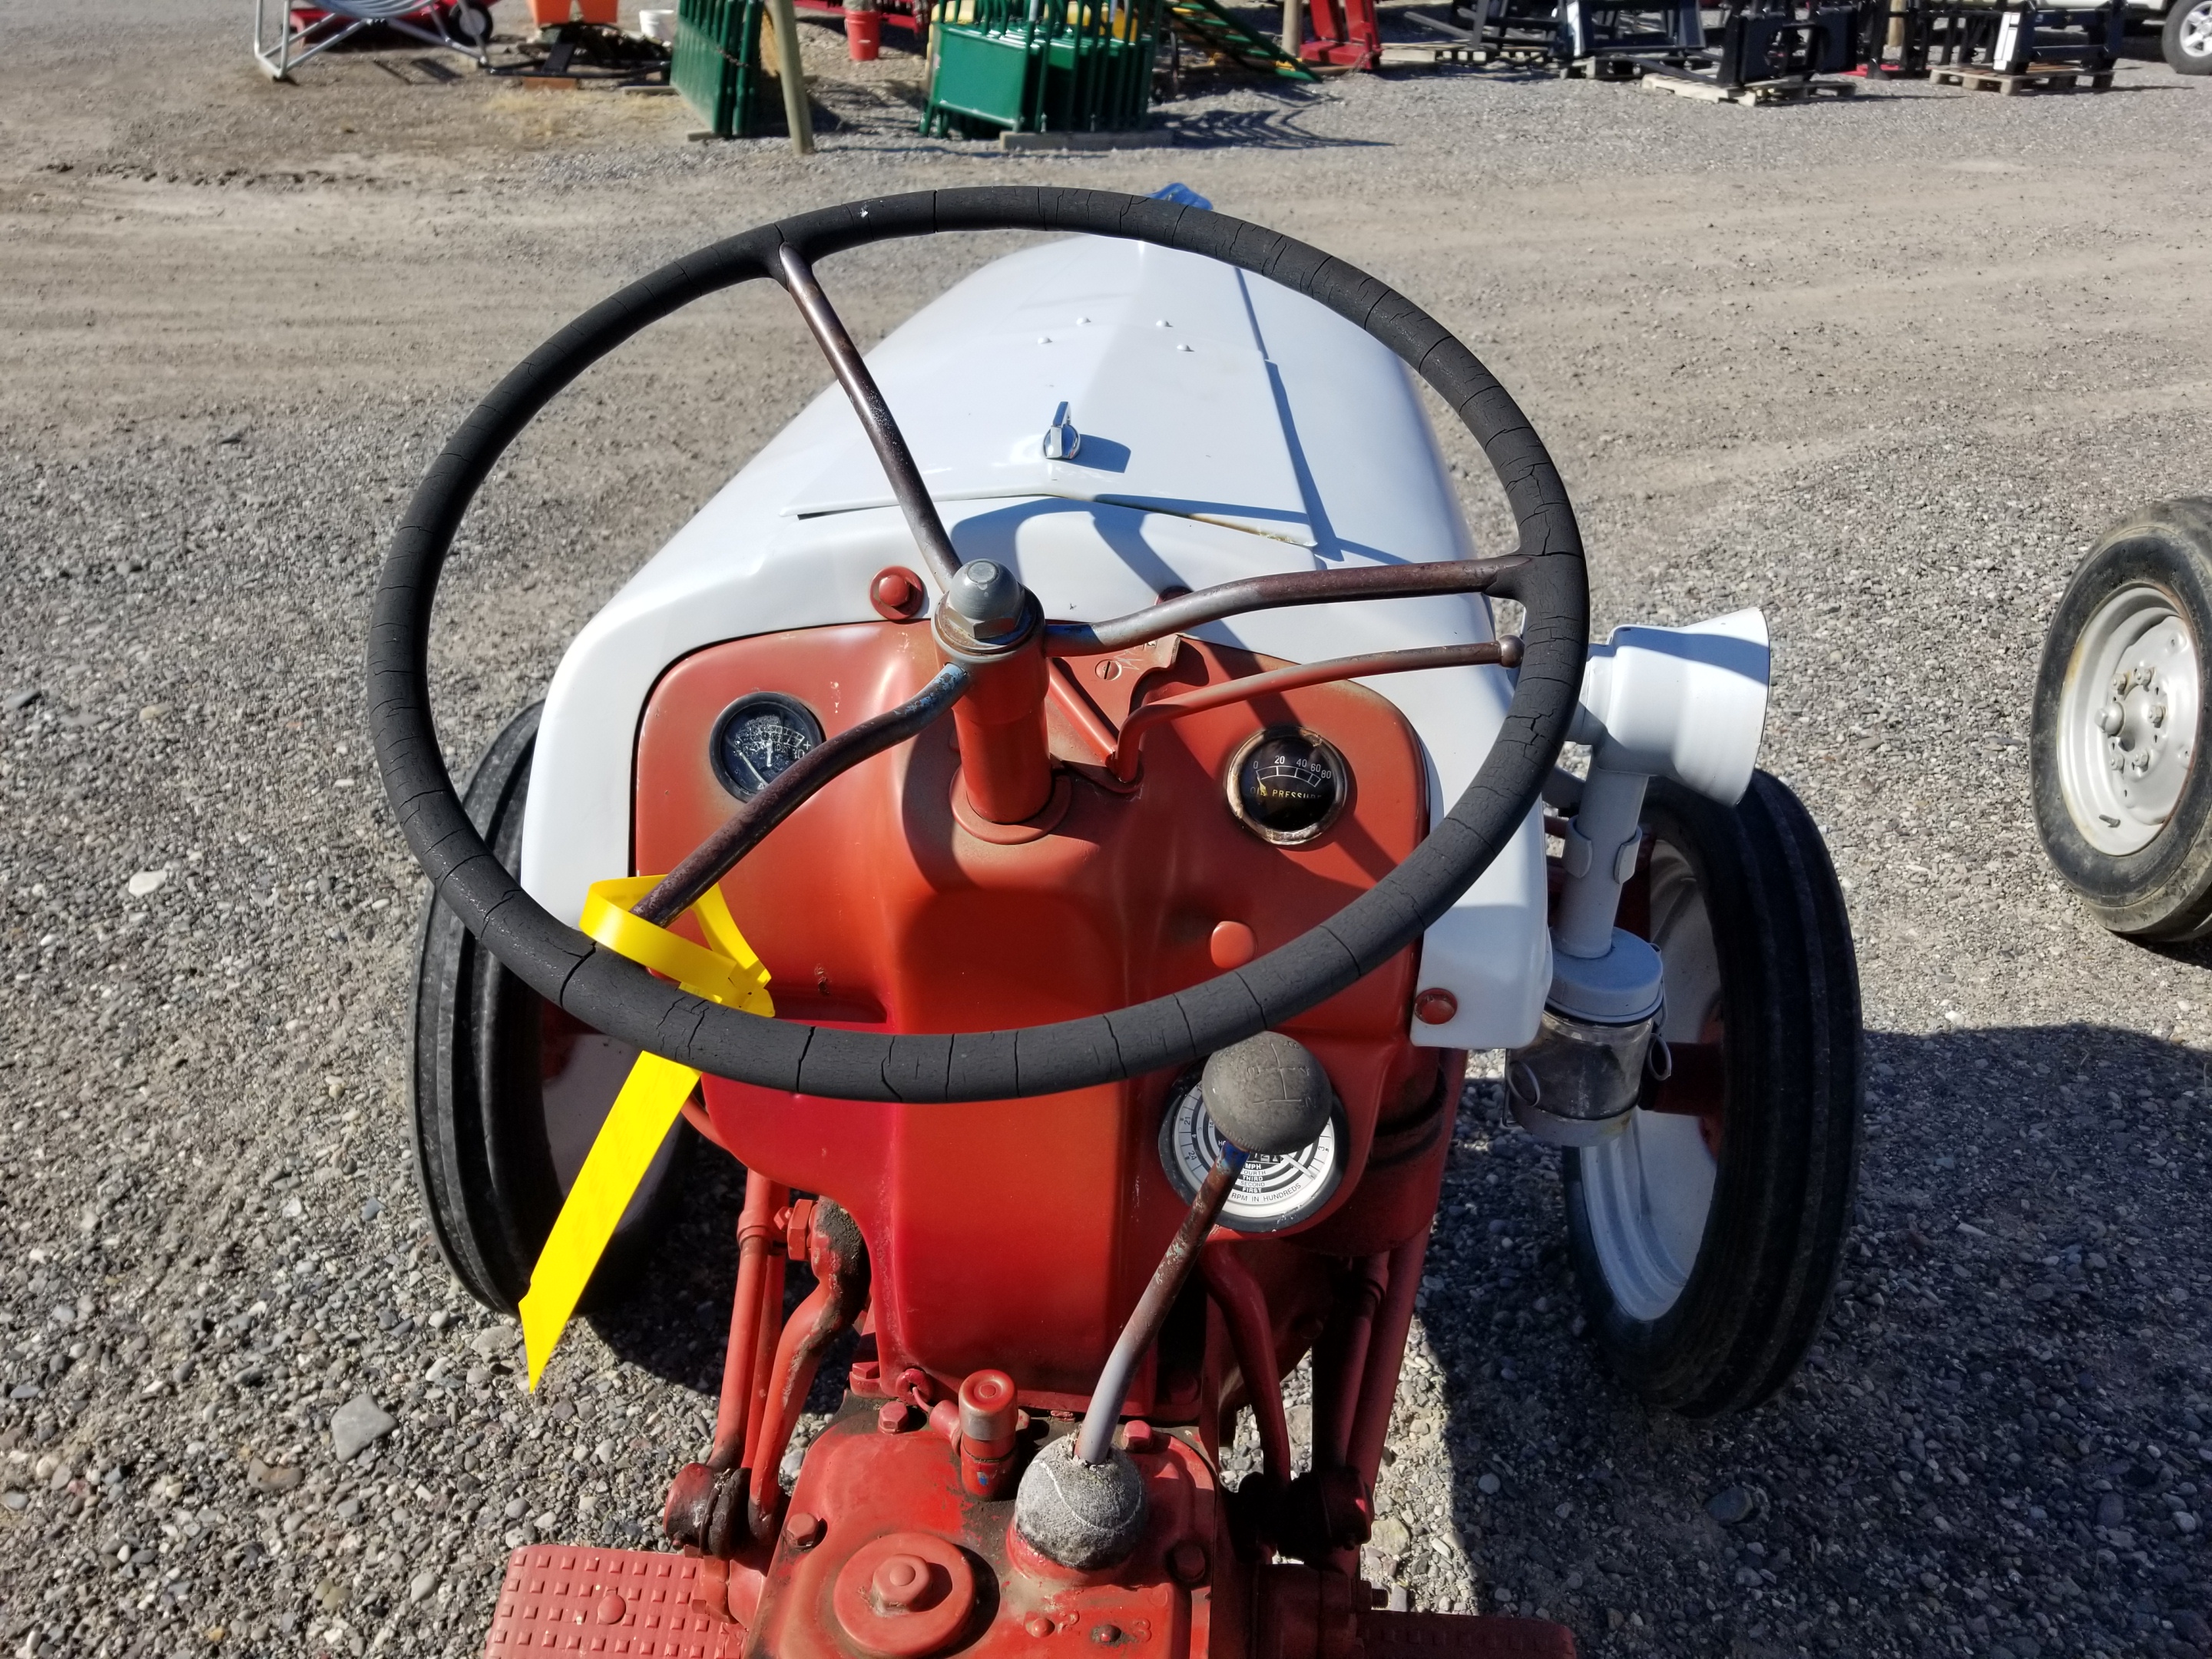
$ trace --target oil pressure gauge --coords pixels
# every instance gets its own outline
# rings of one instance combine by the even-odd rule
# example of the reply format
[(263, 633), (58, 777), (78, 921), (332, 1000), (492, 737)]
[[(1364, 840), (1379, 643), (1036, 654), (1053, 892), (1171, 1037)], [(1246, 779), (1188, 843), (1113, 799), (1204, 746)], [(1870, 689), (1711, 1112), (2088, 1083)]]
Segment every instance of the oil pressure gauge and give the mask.
[[(1249, 1156), (1219, 1215), (1220, 1224), (1243, 1233), (1271, 1233), (1290, 1227), (1313, 1216), (1326, 1204), (1339, 1185), (1348, 1129), (1340, 1102), (1319, 1138), (1301, 1151), (1283, 1156)], [(1201, 1068), (1194, 1066), (1178, 1078), (1171, 1091), (1159, 1136), (1158, 1152), (1164, 1170), (1186, 1202), (1193, 1198), (1219, 1154), (1223, 1138), (1204, 1105)]]
[(1334, 744), (1303, 726), (1279, 726), (1267, 729), (1247, 741), (1231, 758), (1224, 784), (1231, 810), (1245, 826), (1263, 839), (1279, 845), (1297, 845), (1316, 839), (1333, 824), (1350, 796), (1351, 770)]
[(741, 801), (750, 799), (823, 741), (823, 728), (814, 714), (797, 699), (779, 692), (757, 691), (737, 700), (718, 717), (710, 742), (710, 757), (721, 784)]

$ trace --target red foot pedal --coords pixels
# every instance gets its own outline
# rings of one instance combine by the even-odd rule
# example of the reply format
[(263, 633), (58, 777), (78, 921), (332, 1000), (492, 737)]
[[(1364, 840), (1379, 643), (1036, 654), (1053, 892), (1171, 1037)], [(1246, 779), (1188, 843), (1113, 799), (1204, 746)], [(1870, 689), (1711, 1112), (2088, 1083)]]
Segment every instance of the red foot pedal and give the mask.
[(702, 1585), (701, 1559), (671, 1553), (572, 1547), (530, 1547), (513, 1553), (483, 1652), (486, 1659), (537, 1659), (537, 1656), (597, 1655), (613, 1659), (738, 1659), (745, 1630), (713, 1604), (714, 1586)]
[(1365, 1611), (1358, 1615), (1358, 1631), (1366, 1659), (1576, 1659), (1577, 1649), (1571, 1632), (1565, 1626), (1546, 1620), (1504, 1617)]

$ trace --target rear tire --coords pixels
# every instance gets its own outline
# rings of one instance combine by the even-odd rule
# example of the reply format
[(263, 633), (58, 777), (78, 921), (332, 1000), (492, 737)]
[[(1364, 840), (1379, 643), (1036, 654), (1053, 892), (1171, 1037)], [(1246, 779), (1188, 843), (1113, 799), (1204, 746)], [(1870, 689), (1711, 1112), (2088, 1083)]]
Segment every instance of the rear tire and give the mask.
[[(1647, 1401), (1695, 1418), (1755, 1407), (1786, 1384), (1822, 1326), (1852, 1216), (1862, 1108), (1860, 1004), (1855, 958), (1843, 896), (1816, 826), (1788, 787), (1760, 771), (1733, 808), (1658, 780), (1646, 795), (1647, 870), (1625, 895), (1621, 926), (1644, 933), (1662, 954), (1667, 999), (1660, 1034), (1684, 1052), (1669, 1111), (1638, 1109), (1615, 1139), (1562, 1155), (1571, 1260), (1596, 1343), (1613, 1371)], [(1701, 1094), (1689, 1080), (1691, 1046), (1707, 1057)]]
[(489, 7), (480, 0), (457, 0), (449, 15), (450, 24), (454, 33), (471, 48), (480, 51), (489, 43), (494, 32), (495, 23)]
[(2161, 44), (2164, 59), (2179, 74), (2191, 76), (2212, 75), (2212, 0), (2171, 0), (2162, 29)]
[(2148, 941), (2183, 941), (2212, 931), (2212, 767), (2194, 764), (2207, 736), (2207, 693), (2212, 673), (2212, 500), (2186, 499), (2154, 504), (2105, 536), (2088, 555), (2066, 589), (2047, 631), (2034, 690), (2030, 755), (2033, 798), (2039, 836), (2053, 866), (2100, 922), (2113, 933)]
[[(563, 1198), (637, 1051), (579, 1025), (499, 965), (434, 894), (423, 917), (416, 976), (412, 1079), (416, 1163), (420, 1188), (441, 1250), (456, 1278), (477, 1302), (498, 1312), (514, 1314)], [(535, 704), (510, 722), (481, 758), (464, 797), (467, 812), (504, 866), (514, 872), (520, 861), (522, 821), (540, 708)], [(692, 1133), (681, 1121), (673, 1127), (616, 1232), (586, 1293), (586, 1304), (617, 1287), (640, 1264), (673, 1196)]]

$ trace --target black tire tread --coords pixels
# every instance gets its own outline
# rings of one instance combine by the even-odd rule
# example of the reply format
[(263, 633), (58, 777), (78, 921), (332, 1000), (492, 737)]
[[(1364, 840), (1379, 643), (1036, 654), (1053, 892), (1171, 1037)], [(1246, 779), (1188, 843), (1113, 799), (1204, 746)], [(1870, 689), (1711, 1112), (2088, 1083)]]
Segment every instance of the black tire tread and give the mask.
[[(500, 1193), (489, 1133), (480, 1106), (484, 1061), (471, 1041), (472, 1013), (487, 991), (481, 976), (500, 971), (454, 911), (433, 892), (425, 908), (417, 954), (410, 1101), (417, 1184), (438, 1247), (458, 1281), (482, 1306), (512, 1316), (527, 1285), (535, 1259)], [(510, 872), (519, 863), (520, 815), (542, 705), (532, 704), (502, 729), (477, 763), (463, 799), (470, 818)]]
[(1862, 1104), (1860, 994), (1847, 908), (1816, 825), (1786, 785), (1760, 771), (1737, 806), (1723, 807), (1662, 781), (1647, 795), (1647, 824), (1689, 858), (1711, 915), (1722, 969), (1728, 1097), (1712, 1208), (1696, 1265), (1675, 1305), (1655, 1322), (1635, 1321), (1612, 1300), (1582, 1201), (1579, 1154), (1565, 1153), (1563, 1166), (1571, 1261), (1597, 1343), (1614, 1372), (1650, 1403), (1694, 1418), (1747, 1409), (1771, 1397), (1789, 1382), (1822, 1328), (1846, 1245), (1855, 1200)]

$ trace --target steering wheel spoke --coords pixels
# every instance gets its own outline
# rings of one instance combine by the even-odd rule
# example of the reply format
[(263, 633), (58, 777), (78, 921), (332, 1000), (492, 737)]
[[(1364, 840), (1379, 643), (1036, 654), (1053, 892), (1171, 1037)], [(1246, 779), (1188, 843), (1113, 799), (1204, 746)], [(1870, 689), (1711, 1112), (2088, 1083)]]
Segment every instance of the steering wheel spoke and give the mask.
[(1518, 667), (1522, 641), (1510, 635), (1498, 641), (1447, 647), (1416, 648), (1297, 664), (1143, 702), (1131, 709), (1121, 729), (1108, 763), (1115, 778), (1126, 785), (1136, 778), (1143, 736), (1154, 726), (1208, 710), (1289, 690), (1350, 679), (1425, 670), (1485, 665)]
[(1122, 651), (1202, 625), (1251, 611), (1313, 605), (1489, 591), (1529, 566), (1526, 555), (1486, 560), (1455, 560), (1285, 574), (1238, 580), (1186, 593), (1110, 621), (1097, 623), (1054, 623), (1048, 627), (1045, 647), (1048, 656), (1093, 656)]
[(925, 560), (941, 590), (949, 586), (961, 562), (897, 422), (863, 357), (816, 277), (811, 263), (798, 247), (787, 241), (777, 248), (777, 273), (843, 387), (880, 462)]

